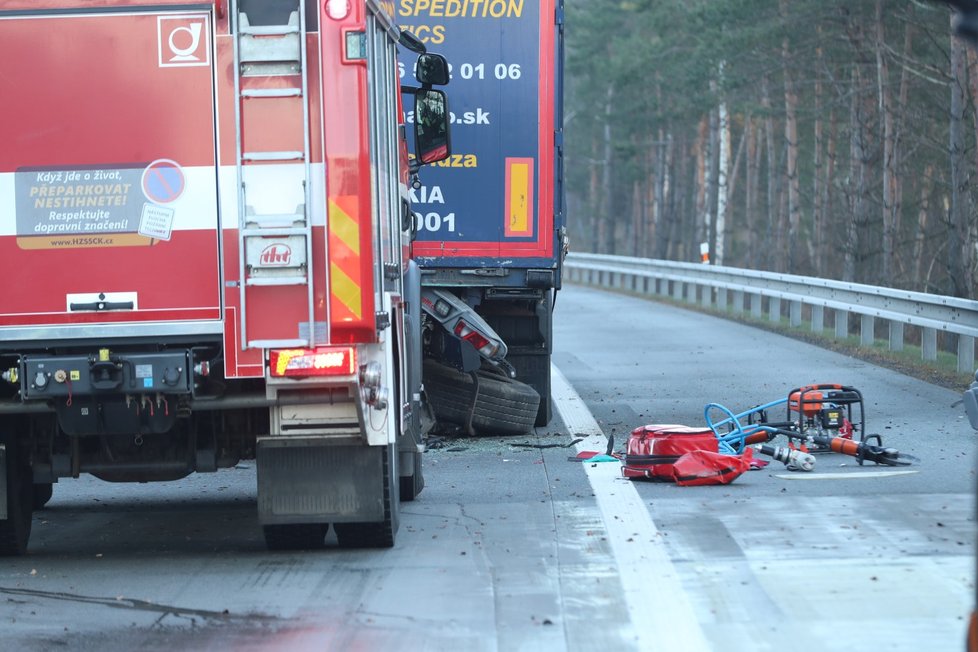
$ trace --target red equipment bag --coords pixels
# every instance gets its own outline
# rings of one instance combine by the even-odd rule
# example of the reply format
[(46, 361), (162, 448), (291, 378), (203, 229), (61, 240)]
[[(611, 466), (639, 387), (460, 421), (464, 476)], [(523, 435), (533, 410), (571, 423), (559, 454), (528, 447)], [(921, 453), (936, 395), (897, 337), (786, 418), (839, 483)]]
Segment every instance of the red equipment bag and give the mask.
[(753, 455), (753, 449), (747, 447), (742, 455), (728, 455), (710, 451), (700, 450), (684, 454), (673, 465), (673, 478), (677, 485), (684, 486), (690, 486), (728, 484), (750, 469)]
[(708, 428), (696, 428), (672, 424), (654, 424), (640, 427), (633, 430), (628, 440), (622, 468), (623, 475), (628, 479), (645, 478), (661, 481), (674, 482), (673, 465), (682, 456), (693, 451), (707, 451), (716, 453), (718, 449), (717, 436)]

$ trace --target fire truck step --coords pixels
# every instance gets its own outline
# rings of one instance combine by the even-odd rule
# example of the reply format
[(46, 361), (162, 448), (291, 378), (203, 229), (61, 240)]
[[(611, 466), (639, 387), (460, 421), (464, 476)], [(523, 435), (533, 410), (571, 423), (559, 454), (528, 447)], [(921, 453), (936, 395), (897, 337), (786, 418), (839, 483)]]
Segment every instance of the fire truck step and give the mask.
[(250, 277), (246, 279), (246, 285), (251, 286), (278, 286), (305, 285), (308, 281), (306, 276), (291, 276), (287, 277), (284, 276), (280, 277)]
[[(300, 21), (298, 12), (292, 12), (287, 25), (251, 26), (245, 12), (240, 12), (238, 20), (238, 60), (244, 73), (259, 74), (265, 72), (272, 74), (300, 74), (303, 69), (293, 70), (287, 66), (282, 68), (282, 64), (292, 63), (299, 64), (303, 59), (301, 32), (303, 27)], [(241, 64), (257, 64), (251, 70)]]
[(241, 11), (239, 34), (244, 35), (268, 37), (273, 36), (283, 36), (291, 34), (298, 34), (300, 29), (296, 12), (292, 12), (290, 16), (289, 24), (285, 25), (253, 26), (249, 24), (245, 13)]
[(260, 226), (255, 228), (246, 228), (241, 231), (242, 236), (247, 237), (251, 236), (266, 237), (299, 235), (302, 236), (307, 235), (308, 229), (304, 227), (265, 226), (263, 227)]
[(297, 34), (299, 30), (298, 26), (287, 26), (248, 26), (241, 29), (240, 33), (244, 35), (268, 37), (273, 36), (283, 36), (291, 34)]
[(298, 229), (305, 233), (306, 221), (306, 217), (304, 213), (297, 213), (293, 214), (278, 214), (248, 215), (243, 226), (243, 230), (257, 230), (261, 233), (267, 233), (271, 229)]
[(303, 90), (297, 87), (287, 87), (289, 88), (251, 89), (246, 89), (241, 91), (241, 96), (247, 98), (270, 98), (293, 97), (302, 96)]
[(267, 152), (246, 152), (241, 154), (242, 161), (262, 162), (304, 160), (306, 155), (301, 151), (271, 151)]

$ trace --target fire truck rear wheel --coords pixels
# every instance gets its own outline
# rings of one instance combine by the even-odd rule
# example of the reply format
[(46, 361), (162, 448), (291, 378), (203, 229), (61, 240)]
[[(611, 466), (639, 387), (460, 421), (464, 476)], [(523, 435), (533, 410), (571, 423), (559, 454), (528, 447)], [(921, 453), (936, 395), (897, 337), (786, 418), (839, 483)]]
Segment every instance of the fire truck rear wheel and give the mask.
[(33, 509), (38, 510), (42, 509), (49, 502), (53, 495), (53, 483), (35, 483), (33, 487)]
[[(531, 430), (535, 423), (541, 396), (530, 386), (489, 370), (481, 370), (477, 372), (479, 380), (479, 389), (472, 415), (472, 426), (477, 434), (493, 435), (522, 434)], [(439, 420), (464, 426), (472, 408), (473, 381), (470, 375), (427, 359), (424, 364), (424, 386), (436, 416)]]
[(324, 548), (325, 538), (328, 531), (328, 524), (296, 524), (294, 525), (267, 525), (263, 528), (266, 545), (269, 550), (311, 550)]
[(7, 519), (0, 521), (0, 556), (23, 555), (26, 551), (31, 529), (32, 519), (33, 487), (31, 470), (28, 464), (22, 460), (16, 438), (11, 436), (1, 436), (0, 443), (5, 444), (6, 472)]

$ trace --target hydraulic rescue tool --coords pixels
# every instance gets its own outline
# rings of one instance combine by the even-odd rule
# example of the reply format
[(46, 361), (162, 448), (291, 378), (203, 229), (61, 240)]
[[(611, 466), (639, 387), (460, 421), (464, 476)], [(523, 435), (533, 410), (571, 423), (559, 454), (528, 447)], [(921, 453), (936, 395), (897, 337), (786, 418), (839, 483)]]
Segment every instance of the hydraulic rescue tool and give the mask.
[[(866, 435), (863, 395), (854, 387), (836, 384), (814, 384), (791, 389), (785, 398), (751, 408), (737, 415), (722, 405), (711, 403), (705, 407), (704, 414), (709, 427), (717, 437), (720, 451), (731, 454), (740, 454), (749, 446), (760, 444), (758, 452), (784, 462), (789, 469), (809, 471), (815, 466), (811, 453), (832, 452), (853, 456), (861, 466), (866, 461), (893, 466), (910, 464), (918, 459), (890, 447), (884, 447), (880, 435)], [(787, 413), (785, 421), (769, 421), (768, 409), (786, 404)], [(788, 447), (768, 445), (780, 434), (789, 440)], [(716, 411), (722, 412), (726, 417), (714, 422), (711, 415)], [(854, 433), (859, 433), (859, 441), (854, 440)]]
[[(816, 438), (816, 443), (825, 449), (854, 457), (861, 466), (865, 460), (880, 464), (895, 466), (901, 465), (908, 466), (913, 461), (920, 461), (916, 458), (892, 448), (883, 447), (880, 435), (869, 435), (862, 441), (858, 442), (840, 437), (832, 437), (822, 436)], [(878, 445), (871, 445), (866, 441), (875, 439)]]

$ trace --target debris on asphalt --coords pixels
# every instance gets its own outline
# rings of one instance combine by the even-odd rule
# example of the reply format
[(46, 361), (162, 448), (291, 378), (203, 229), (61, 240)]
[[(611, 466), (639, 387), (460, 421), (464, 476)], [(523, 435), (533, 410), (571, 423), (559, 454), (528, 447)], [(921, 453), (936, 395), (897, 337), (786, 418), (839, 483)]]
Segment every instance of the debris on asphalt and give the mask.
[[(754, 459), (753, 454), (759, 453), (780, 461), (791, 471), (811, 472), (817, 463), (813, 453), (837, 453), (856, 458), (860, 467), (867, 461), (886, 466), (907, 466), (919, 459), (884, 445), (880, 435), (866, 433), (862, 394), (854, 387), (837, 384), (815, 384), (794, 388), (788, 392), (787, 397), (751, 408), (738, 414), (717, 403), (707, 404), (703, 412), (708, 425), (699, 428), (676, 424), (652, 424), (638, 427), (632, 431), (621, 459), (623, 477), (671, 482), (682, 485), (701, 484), (727, 484), (747, 470), (761, 468), (769, 463), (764, 460)], [(784, 421), (770, 420), (767, 410), (786, 405), (787, 415)], [(780, 435), (788, 440), (784, 446), (770, 444)], [(718, 412), (722, 415), (717, 421), (713, 418)]]

